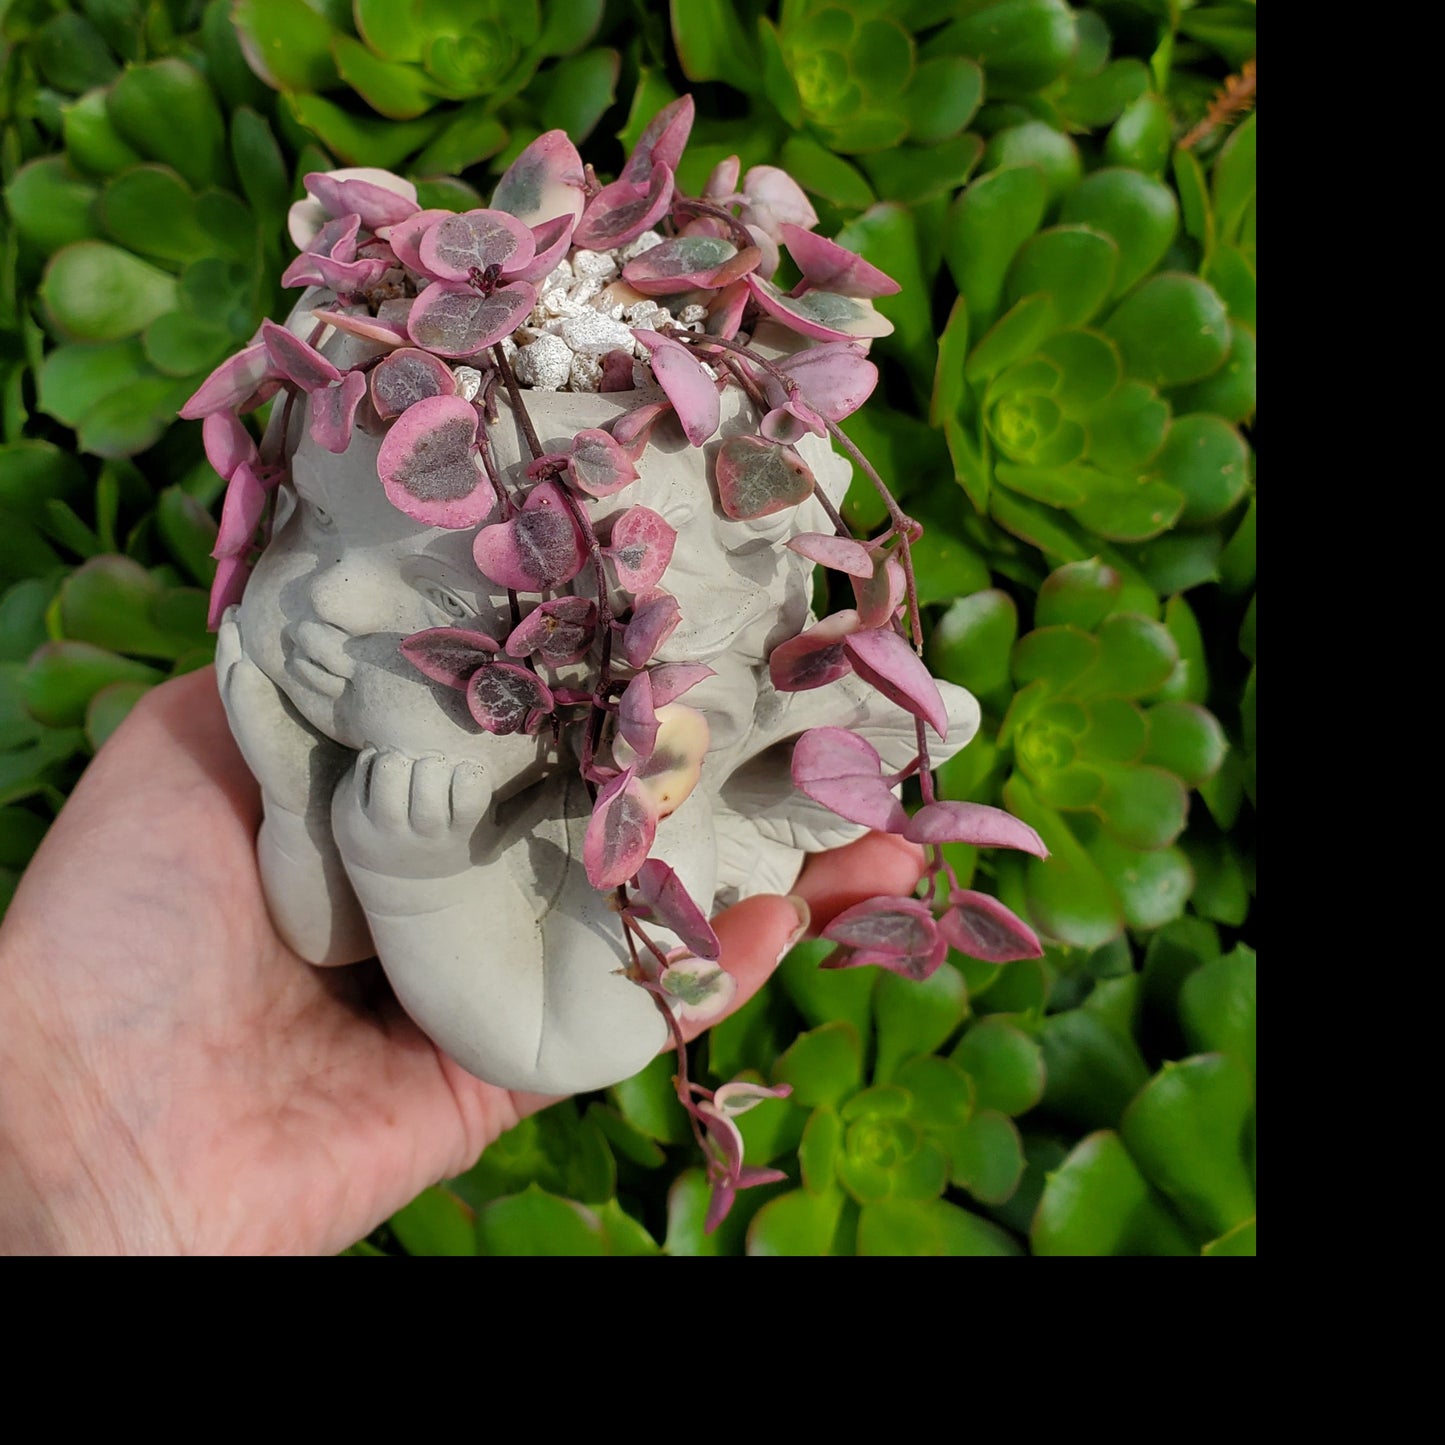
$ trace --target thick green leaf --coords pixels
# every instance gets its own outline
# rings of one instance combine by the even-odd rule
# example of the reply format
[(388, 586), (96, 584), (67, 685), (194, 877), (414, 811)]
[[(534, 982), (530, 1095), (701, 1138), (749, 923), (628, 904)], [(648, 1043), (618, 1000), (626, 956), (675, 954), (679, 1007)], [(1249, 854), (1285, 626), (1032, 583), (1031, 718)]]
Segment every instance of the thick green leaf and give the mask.
[(1183, 494), (1165, 483), (1150, 479), (1136, 481), (1089, 469), (1090, 480), (1087, 499), (1071, 508), (1075, 519), (1090, 530), (1114, 541), (1139, 542), (1158, 535), (1178, 521), (1185, 504)]
[(331, 50), (336, 70), (342, 80), (351, 87), (378, 113), (394, 120), (409, 120), (425, 114), (436, 102), (436, 92), (424, 70), (418, 66), (382, 60), (366, 46), (348, 36), (334, 35), (331, 41)]
[(673, 38), (684, 74), (693, 82), (721, 80), (740, 92), (755, 93), (760, 87), (760, 57), (733, 0), (671, 0), (670, 7)]
[(767, 1202), (754, 1216), (747, 1232), (746, 1253), (751, 1256), (818, 1257), (837, 1253), (839, 1231), (845, 1220), (845, 1195), (835, 1188), (816, 1195), (800, 1189), (781, 1194)]
[(449, 177), (496, 154), (508, 141), (507, 129), (490, 110), (488, 101), (480, 100), (462, 106), (453, 111), (435, 137), (416, 158), (414, 169), (418, 175)]
[(779, 164), (792, 175), (805, 190), (838, 206), (851, 210), (862, 210), (874, 203), (876, 197), (866, 178), (853, 164), (830, 151), (806, 135), (794, 135), (787, 140), (782, 149)]
[(1077, 146), (1072, 138), (1042, 120), (1031, 120), (999, 131), (990, 139), (984, 153), (983, 164), (985, 171), (990, 172), (1008, 167), (1033, 166), (1042, 171), (1046, 180), (1049, 204), (1053, 206), (1079, 183), (1082, 175), (1082, 163)]
[(919, 145), (932, 146), (956, 136), (968, 123), (978, 108), (983, 92), (983, 74), (976, 62), (961, 56), (942, 56), (922, 62), (915, 70), (912, 82), (901, 103), (909, 122), (911, 139)]
[(1243, 495), (1249, 483), (1249, 451), (1241, 435), (1222, 418), (1205, 413), (1175, 418), (1162, 450), (1152, 464), (1164, 481), (1184, 494), (1186, 501), (1180, 520), (1183, 525), (1201, 525), (1221, 518)]
[(1100, 648), (1093, 669), (1070, 686), (1069, 695), (1083, 699), (1108, 696), (1143, 697), (1161, 685), (1171, 674), (1178, 658), (1177, 648), (1166, 628), (1160, 623), (1136, 613), (1118, 613), (1105, 618), (1095, 633)]
[(937, 50), (967, 54), (983, 62), (992, 94), (1029, 93), (1038, 90), (1060, 75), (1071, 61), (1078, 41), (1074, 12), (1064, 0), (1000, 0), (996, 3), (974, 4), (932, 41)]
[(224, 118), (208, 83), (194, 67), (172, 57), (128, 68), (111, 88), (107, 101), (108, 116), (124, 140), (147, 158), (173, 168), (193, 188), (226, 183), (229, 172)]
[(146, 165), (126, 170), (108, 182), (100, 202), (100, 217), (110, 238), (132, 251), (166, 261), (188, 262), (213, 253), (216, 242), (198, 222), (192, 191), (173, 169), (159, 165)]
[(978, 178), (964, 191), (950, 211), (944, 239), (944, 255), (960, 293), (964, 297), (977, 330), (996, 313), (1002, 300), (1005, 277), (1016, 252), (1037, 228), (1043, 216), (1048, 193), (1044, 172), (1032, 165), (1006, 167)]
[(547, 88), (540, 118), (545, 128), (562, 128), (580, 146), (592, 133), (601, 117), (614, 102), (621, 60), (617, 50), (598, 48), (558, 61), (540, 80)]
[(970, 1076), (952, 1060), (932, 1055), (912, 1059), (897, 1071), (897, 1083), (910, 1096), (909, 1120), (925, 1131), (952, 1129), (966, 1123), (972, 1114), (975, 1102), (975, 1085)]
[(1120, 900), (1127, 924), (1136, 930), (1147, 931), (1159, 928), (1179, 918), (1191, 897), (1195, 882), (1195, 875), (1186, 853), (1174, 846), (1141, 851), (1116, 840), (1106, 832), (1101, 832), (1088, 843), (1090, 855)]
[(1083, 325), (1095, 315), (1109, 294), (1112, 280), (1118, 261), (1118, 249), (1111, 238), (1083, 226), (1061, 226), (1042, 231), (1025, 242), (1012, 263), (1007, 280), (1006, 297), (1010, 304), (1028, 295), (1043, 293), (1052, 297), (1057, 325), (1063, 326)]
[(1124, 476), (1137, 475), (1164, 444), (1170, 419), (1170, 408), (1151, 387), (1140, 381), (1128, 380), (1093, 411), (1088, 420), (1090, 439), (1089, 458), (1101, 468)]
[(891, 1079), (908, 1059), (933, 1053), (949, 1037), (968, 1014), (967, 990), (959, 972), (946, 962), (929, 979), (919, 982), (886, 972), (878, 979), (874, 999), (877, 1032), (877, 1055), (873, 1077), (880, 1081)]
[(1193, 786), (1197, 786), (1214, 773), (1222, 763), (1228, 744), (1223, 729), (1213, 715), (1203, 708), (1187, 701), (1163, 701), (1151, 708), (1149, 714), (1149, 741), (1145, 759), (1166, 768)]
[(1054, 325), (1053, 299), (1045, 295), (1031, 295), (1020, 301), (989, 329), (970, 354), (965, 365), (965, 376), (974, 383), (991, 378), (1008, 366), (1032, 354)]
[(833, 1187), (842, 1146), (843, 1126), (837, 1113), (830, 1109), (817, 1109), (810, 1115), (799, 1145), (798, 1158), (804, 1189), (815, 1195), (821, 1195)]
[(1112, 166), (1128, 167), (1150, 175), (1159, 175), (1169, 159), (1171, 147), (1171, 121), (1167, 103), (1157, 95), (1151, 93), (1140, 96), (1126, 105), (1111, 129), (1105, 143), (1105, 161)]
[(231, 120), (231, 151), (241, 188), (262, 227), (281, 226), (290, 198), (290, 186), (281, 149), (267, 121), (250, 107), (242, 107), (233, 113)]
[(100, 456), (117, 457), (134, 455), (152, 445), (173, 422), (177, 411), (194, 389), (195, 378), (181, 379), (146, 374), (108, 394), (81, 418), (78, 427), (80, 449)]
[(154, 668), (79, 641), (56, 641), (43, 645), (29, 661), (20, 685), (26, 706), (35, 718), (52, 728), (74, 727), (83, 723), (87, 706), (92, 696), (102, 688), (116, 682), (129, 681), (155, 683), (162, 680), (163, 674)]
[(1202, 165), (1192, 151), (1175, 149), (1172, 166), (1181, 207), (1185, 232), (1197, 242), (1206, 256), (1211, 252), (1214, 244), (1214, 221), (1212, 205)]
[(891, 1200), (863, 1207), (858, 1222), (858, 1255), (880, 1257), (915, 1256), (923, 1257), (1012, 1257), (1023, 1253), (1010, 1236), (994, 1224), (943, 1200)]
[(822, 970), (817, 966), (834, 951), (834, 945), (824, 939), (797, 944), (783, 960), (776, 977), (788, 997), (810, 1026), (815, 1028), (836, 1020), (846, 1021), (853, 1027), (861, 1041), (870, 1040), (872, 1027), (872, 999), (878, 971), (870, 969)]
[(97, 87), (63, 108), (63, 133), (66, 155), (73, 166), (80, 172), (93, 176), (107, 176), (142, 161), (143, 157), (125, 141), (110, 119), (106, 104), (106, 90)]
[(476, 1223), (477, 1253), (489, 1256), (601, 1256), (607, 1252), (601, 1222), (594, 1212), (570, 1200), (562, 1199), (533, 1185), (520, 1194), (495, 1200), (479, 1209)]
[(344, 165), (371, 165), (393, 170), (434, 137), (442, 120), (439, 114), (401, 123), (355, 116), (317, 94), (288, 93), (284, 101), (297, 122), (316, 136)]
[(1010, 595), (995, 589), (986, 589), (956, 600), (932, 628), (927, 645), (927, 657), (933, 673), (960, 685), (982, 698), (1001, 692), (1008, 686), (1011, 651), (1017, 638), (1018, 622), (1017, 606)]
[(424, 1257), (471, 1257), (477, 1254), (475, 1218), (471, 1209), (443, 1186), (435, 1186), (425, 1191), (391, 1218), (388, 1226), (409, 1255)]
[(1256, 1220), (1252, 1217), (1221, 1237), (1204, 1245), (1200, 1252), (1203, 1257), (1256, 1257)]
[(43, 521), (49, 504), (57, 500), (75, 499), (86, 484), (85, 473), (73, 456), (51, 442), (28, 438), (0, 447), (0, 506), (12, 513), (37, 521)]
[(910, 211), (893, 203), (879, 203), (848, 224), (836, 236), (837, 243), (856, 252), (900, 283), (901, 289), (897, 295), (879, 298), (874, 305), (895, 327), (893, 334), (874, 343), (880, 353), (895, 356), (908, 370), (920, 394), (927, 394), (933, 378), (936, 362), (933, 321), (927, 284), (921, 269), (917, 231)]
[[(1118, 573), (1096, 557), (1083, 562), (1067, 564), (1051, 573), (1039, 590), (1035, 611), (1035, 623), (1038, 628), (1066, 625), (1093, 632), (1118, 603), (1122, 583)], [(1090, 649), (1088, 661), (1092, 661), (1095, 654)]]
[(1086, 1136), (1058, 1169), (1049, 1174), (1031, 1229), (1030, 1241), (1034, 1254), (1043, 1256), (1192, 1255), (1197, 1251), (1161, 1198), (1151, 1189), (1115, 1132), (1107, 1129)]
[[(1045, 861), (1028, 859), (1025, 865), (1027, 907), (1034, 921), (1046, 934), (1064, 943), (1086, 948), (1098, 947), (1117, 936), (1125, 924), (1121, 905), (1108, 882), (1057, 812), (1044, 806), (1022, 777), (1016, 773), (1005, 786), (1004, 806), (1038, 831), (1052, 855)], [(1023, 963), (1011, 964), (1005, 974), (1027, 969)], [(990, 993), (990, 1008), (997, 1003)]]
[(969, 132), (927, 146), (903, 145), (881, 154), (860, 157), (860, 162), (881, 198), (915, 207), (928, 200), (937, 200), (951, 194), (966, 183), (978, 164), (983, 152), (983, 141)]
[[(1251, 877), (1244, 858), (1226, 840), (1206, 837), (1190, 837), (1186, 835), (1183, 844), (1195, 873), (1196, 884), (1191, 901), (1195, 910), (1213, 921), (1233, 927), (1240, 927), (1248, 917), (1251, 900)], [(1217, 809), (1212, 802), (1209, 808), (1217, 823), (1225, 809)], [(1242, 763), (1235, 765), (1242, 771)]]
[(1068, 123), (1079, 128), (1100, 129), (1115, 122), (1131, 104), (1144, 97), (1149, 84), (1149, 74), (1143, 62), (1132, 56), (1111, 61), (1094, 75), (1074, 75), (1059, 99), (1059, 110)]
[(1254, 951), (1243, 944), (1228, 953), (1205, 963), (1187, 977), (1179, 994), (1179, 1014), (1185, 1037), (1192, 1049), (1229, 1054), (1243, 1061), (1252, 1080), (1256, 1075), (1256, 1013), (1257, 969)]
[(1178, 207), (1171, 189), (1159, 181), (1130, 168), (1110, 167), (1093, 173), (1064, 198), (1060, 219), (1067, 223), (1084, 225), (1114, 238), (1121, 255), (1113, 283), (1113, 295), (1120, 297), (1157, 266), (1175, 237), (1179, 221)]
[(1004, 1018), (983, 1019), (969, 1028), (949, 1057), (972, 1078), (976, 1090), (978, 1107), (996, 1110), (1010, 1117), (1025, 1113), (1038, 1103), (1043, 1094), (1045, 1079), (1043, 1060), (1039, 1044)]
[[(327, 89), (336, 84), (337, 72), (331, 48), (335, 33), (323, 15), (304, 0), (238, 0), (234, 8), (234, 21), (249, 42), (248, 57), (260, 70), (269, 84), (286, 91), (311, 91)], [(403, 24), (407, 23), (406, 7), (390, 0), (390, 7)]]
[(157, 622), (158, 608), (168, 590), (136, 562), (126, 556), (95, 557), (74, 572), (61, 587), (59, 617), (66, 637), (115, 652), (174, 661), (206, 641), (202, 606), (200, 635), (172, 632)]
[(672, 1078), (677, 1068), (672, 1054), (662, 1054), (631, 1078), (613, 1085), (609, 1092), (610, 1098), (626, 1121), (646, 1136), (666, 1144), (678, 1144), (691, 1137), (686, 1114), (677, 1100)]
[(1025, 1167), (1022, 1146), (1016, 1126), (1006, 1115), (995, 1110), (984, 1108), (976, 1112), (968, 1124), (949, 1133), (950, 1179), (955, 1185), (966, 1190), (983, 1204), (1002, 1204), (1014, 1194)]
[(1213, 202), (1221, 239), (1229, 243), (1236, 243), (1240, 240), (1245, 214), (1255, 197), (1256, 183), (1256, 116), (1250, 115), (1234, 132), (1221, 150), (1213, 168)]
[(76, 176), (63, 156), (55, 155), (34, 160), (17, 170), (5, 188), (5, 206), (19, 234), (35, 248), (47, 255), (75, 242), (98, 236), (102, 232), (95, 211), (98, 192), (94, 184)]
[(1245, 322), (1235, 320), (1230, 322), (1230, 350), (1223, 365), (1208, 377), (1170, 393), (1173, 406), (1179, 412), (1213, 413), (1230, 422), (1245, 422), (1253, 416), (1256, 408), (1256, 369), (1257, 345), (1254, 332)]
[(1115, 1030), (1097, 1013), (1076, 1009), (1050, 1016), (1043, 1025), (1041, 1039), (1046, 1077), (1043, 1108), (1083, 1128), (1113, 1127), (1148, 1079), (1148, 1068), (1131, 1037)]
[(175, 279), (119, 248), (103, 241), (81, 241), (56, 253), (48, 265), (40, 286), (40, 295), (55, 324), (71, 339), (89, 342), (113, 341), (136, 334), (163, 312), (174, 309), (178, 299)]
[(76, 94), (95, 86), (106, 84), (114, 78), (117, 68), (115, 59), (103, 36), (83, 15), (63, 12), (54, 16), (41, 27), (35, 37), (32, 54), (47, 85), (58, 91)]
[(1120, 1135), (1144, 1175), (1165, 1196), (1202, 1241), (1220, 1236), (1255, 1215), (1255, 1198), (1245, 1161), (1245, 1130), (1253, 1105), (1253, 1090), (1245, 1065), (1235, 1057), (1209, 1052), (1166, 1065), (1130, 1105), (1120, 1125)]
[(1204, 280), (1180, 273), (1163, 273), (1148, 280), (1125, 299), (1104, 324), (1103, 330), (1119, 344), (1127, 372), (1155, 386), (1174, 386), (1201, 379), (1219, 368), (1230, 347), (1230, 330), (1223, 300)]
[(837, 1107), (862, 1084), (862, 1052), (857, 1031), (845, 1021), (835, 1021), (800, 1035), (778, 1061), (776, 1075), (778, 1081), (792, 1084), (794, 1102), (806, 1108), (825, 1106)]

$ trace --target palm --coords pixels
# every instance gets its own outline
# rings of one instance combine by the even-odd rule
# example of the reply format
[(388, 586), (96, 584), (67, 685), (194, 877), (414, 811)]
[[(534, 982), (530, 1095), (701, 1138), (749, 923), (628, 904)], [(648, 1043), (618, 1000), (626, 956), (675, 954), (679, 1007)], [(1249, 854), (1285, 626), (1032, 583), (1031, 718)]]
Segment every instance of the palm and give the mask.
[[(338, 970), (314, 970), (280, 941), (267, 916), (254, 860), (260, 798), (228, 733), (209, 670), (162, 687), (100, 754), (27, 874), (3, 931), (4, 1051), (11, 1056), (6, 1111), (72, 1134), (88, 1174), (119, 1172), (109, 1208), (92, 1211), (91, 1245), (109, 1249), (261, 1253), (334, 1251), (362, 1235), (432, 1181), (463, 1170), (499, 1134), (546, 1100), (484, 1085), (455, 1066), (399, 1011), (374, 963)], [(874, 839), (818, 861), (798, 888), (824, 916), (882, 886), (907, 889), (917, 877), (915, 856)], [(789, 904), (760, 897), (719, 919), (725, 962), (741, 980), (739, 1003), (761, 984), (797, 919)]]

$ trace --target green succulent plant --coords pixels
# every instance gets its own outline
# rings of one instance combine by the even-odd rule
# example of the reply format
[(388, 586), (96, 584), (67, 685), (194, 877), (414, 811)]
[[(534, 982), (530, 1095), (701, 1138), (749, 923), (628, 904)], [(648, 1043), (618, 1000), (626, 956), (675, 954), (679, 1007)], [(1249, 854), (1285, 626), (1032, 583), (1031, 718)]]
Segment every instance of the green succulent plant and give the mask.
[(405, 171), (419, 179), (450, 178), (505, 151), (510, 157), (544, 129), (563, 128), (581, 141), (613, 101), (620, 60), (616, 49), (589, 46), (603, 17), (603, 0), (268, 0), (235, 0), (232, 12), (250, 64), (265, 83), (281, 93), (285, 116), (296, 133), (318, 139), (339, 161)]

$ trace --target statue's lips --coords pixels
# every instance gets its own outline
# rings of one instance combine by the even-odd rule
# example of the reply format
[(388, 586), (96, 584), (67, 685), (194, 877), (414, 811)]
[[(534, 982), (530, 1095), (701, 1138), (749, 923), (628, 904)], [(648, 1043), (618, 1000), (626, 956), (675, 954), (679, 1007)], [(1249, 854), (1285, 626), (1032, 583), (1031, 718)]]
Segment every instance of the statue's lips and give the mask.
[(281, 636), (287, 671), (309, 688), (333, 699), (339, 698), (349, 684), (354, 670), (354, 663), (344, 651), (349, 635), (342, 630), (325, 623), (307, 621), (286, 628)]

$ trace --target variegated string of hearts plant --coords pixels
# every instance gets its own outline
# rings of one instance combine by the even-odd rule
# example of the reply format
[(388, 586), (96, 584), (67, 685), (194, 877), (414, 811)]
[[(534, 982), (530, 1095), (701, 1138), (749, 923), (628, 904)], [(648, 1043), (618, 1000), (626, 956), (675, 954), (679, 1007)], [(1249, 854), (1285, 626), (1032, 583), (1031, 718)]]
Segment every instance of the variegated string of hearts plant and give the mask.
[[(674, 178), (693, 120), (689, 96), (654, 117), (616, 180), (602, 186), (562, 131), (541, 135), (506, 170), (489, 207), (460, 214), (419, 208), (410, 184), (378, 170), (310, 174), (290, 221), (300, 251), (284, 282), (333, 292), (308, 341), (268, 320), (254, 342), (211, 374), (181, 414), (203, 420), (208, 457), (227, 482), (211, 623), (239, 596), (269, 527), (270, 500), (286, 469), (283, 425), (270, 430), (272, 454), (262, 453), (239, 417), (281, 393), (287, 414), (304, 396), (315, 443), (344, 453), (357, 423), (382, 432), (378, 478), (392, 504), (424, 526), (477, 530), (472, 553), (482, 576), (508, 593), (512, 629), (504, 638), (461, 627), (432, 628), (405, 639), (401, 652), (427, 677), (463, 691), (476, 726), (493, 734), (579, 728), (580, 770), (595, 801), (583, 851), (590, 883), (615, 893), (639, 984), (655, 995), (679, 1046), (678, 1091), (709, 1164), (714, 1228), (740, 1188), (783, 1176), (745, 1167), (736, 1115), (778, 1090), (737, 1082), (712, 1091), (688, 1080), (679, 1019), (716, 1016), (734, 991), (703, 905), (652, 851), (658, 825), (694, 788), (709, 744), (705, 720), (677, 700), (712, 671), (701, 663), (652, 661), (680, 620), (679, 602), (663, 586), (677, 533), (656, 511), (634, 505), (600, 538), (583, 503), (626, 491), (658, 420), (672, 411), (696, 448), (719, 430), (723, 389), (740, 387), (758, 419), (757, 432), (727, 437), (712, 464), (718, 504), (732, 520), (760, 519), (818, 497), (835, 530), (795, 534), (786, 547), (849, 578), (856, 600), (773, 649), (768, 662), (773, 687), (796, 693), (855, 674), (914, 716), (918, 753), (902, 771), (888, 775), (872, 745), (844, 728), (816, 727), (796, 742), (791, 771), (797, 788), (844, 819), (927, 846), (923, 897), (876, 897), (837, 916), (823, 934), (838, 945), (824, 967), (880, 966), (914, 979), (929, 978), (952, 948), (992, 963), (1039, 955), (1037, 936), (996, 898), (961, 887), (942, 850), (949, 841), (1046, 853), (1035, 831), (996, 807), (935, 799), (927, 736), (948, 726), (940, 691), (921, 658), (923, 635), (910, 548), (922, 533), (838, 423), (864, 403), (878, 380), (866, 342), (892, 330), (872, 301), (899, 288), (866, 260), (812, 231), (818, 219), (800, 187), (777, 167), (718, 165), (699, 198), (682, 195)], [(606, 428), (580, 430), (564, 453), (545, 453), (526, 411), (524, 387), (620, 392), (655, 383), (663, 398), (637, 406)], [(878, 491), (888, 511), (885, 531), (855, 539), (794, 446), (807, 432), (831, 438)], [(498, 384), (506, 388), (532, 453), (525, 487), (507, 487), (488, 439)], [(375, 342), (369, 357), (343, 372), (316, 348), (329, 327)], [(768, 317), (812, 343), (776, 360), (752, 345), (752, 330)], [(916, 775), (924, 805), (910, 816), (895, 795), (900, 782)], [(684, 946), (668, 952), (648, 933), (649, 922), (670, 928)], [(587, 664), (586, 685), (562, 685), (555, 671)], [(788, 290), (775, 283), (785, 250), (799, 278)], [(591, 596), (566, 590), (585, 575)]]

